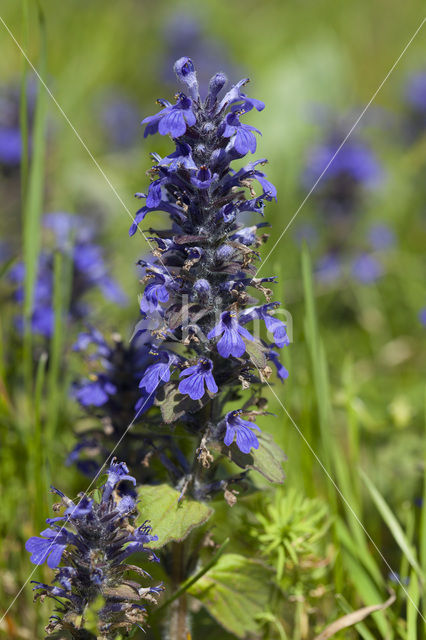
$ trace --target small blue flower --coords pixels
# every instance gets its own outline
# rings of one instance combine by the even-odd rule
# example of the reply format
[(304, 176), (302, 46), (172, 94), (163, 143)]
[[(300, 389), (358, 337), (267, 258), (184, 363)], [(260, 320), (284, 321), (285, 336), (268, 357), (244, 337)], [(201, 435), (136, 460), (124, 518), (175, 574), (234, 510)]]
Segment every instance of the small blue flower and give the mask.
[(188, 126), (190, 127), (195, 124), (196, 118), (192, 110), (192, 100), (180, 92), (177, 97), (175, 106), (165, 101), (160, 102), (166, 106), (158, 114), (145, 118), (141, 123), (147, 125), (144, 133), (144, 137), (154, 134), (158, 132), (162, 135), (169, 135), (173, 138), (178, 138), (184, 135)]
[(139, 384), (139, 388), (145, 389), (148, 394), (153, 393), (161, 383), (169, 381), (171, 375), (170, 368), (177, 363), (177, 358), (175, 355), (165, 351), (159, 352), (159, 361), (147, 367)]
[(259, 440), (253, 432), (254, 429), (260, 432), (260, 430), (255, 423), (245, 420), (240, 417), (241, 411), (238, 410), (227, 413), (225, 418), (226, 432), (224, 440), (225, 445), (230, 446), (236, 438), (236, 443), (241, 452), (248, 454), (252, 448), (257, 449), (259, 448)]
[(289, 339), (287, 335), (286, 325), (281, 321), (268, 313), (274, 309), (280, 304), (275, 302), (263, 305), (259, 307), (252, 307), (251, 309), (247, 309), (240, 318), (240, 323), (244, 324), (257, 318), (262, 319), (265, 323), (267, 330), (273, 335), (274, 343), (279, 349), (289, 345)]
[(425, 307), (421, 309), (419, 313), (419, 319), (421, 323), (425, 328), (426, 326), (426, 307)]
[(225, 95), (218, 107), (218, 112), (220, 112), (231, 105), (236, 106), (236, 110), (240, 112), (245, 112), (249, 111), (254, 107), (259, 111), (263, 111), (265, 104), (259, 100), (250, 98), (240, 90), (249, 82), (249, 78), (244, 78), (235, 84)]
[(212, 175), (209, 169), (204, 165), (203, 165), (191, 179), (192, 184), (193, 184), (200, 189), (205, 189), (209, 188), (213, 180)]
[(191, 97), (196, 101), (199, 97), (199, 90), (198, 83), (195, 70), (193, 63), (191, 59), (187, 57), (183, 57), (175, 62), (174, 66), (174, 70), (179, 79), (188, 87)]
[(261, 132), (253, 126), (241, 123), (237, 114), (232, 112), (226, 116), (222, 136), (226, 138), (231, 138), (230, 144), (235, 151), (242, 156), (247, 154), (248, 152), (255, 153), (257, 146), (256, 136), (252, 133), (254, 131), (261, 135)]
[(146, 313), (152, 313), (161, 310), (161, 304), (167, 302), (169, 298), (169, 294), (167, 286), (170, 279), (168, 276), (158, 272), (151, 272), (150, 275), (151, 279), (146, 287), (140, 302), (140, 310)]
[(189, 395), (192, 400), (200, 400), (205, 394), (204, 383), (208, 390), (214, 394), (218, 392), (218, 388), (213, 376), (213, 362), (209, 359), (202, 359), (195, 365), (189, 367), (181, 372), (180, 377), (186, 377), (186, 379), (181, 381), (179, 385), (179, 391), (180, 393)]
[(193, 286), (193, 291), (198, 297), (202, 301), (207, 301), (211, 293), (211, 287), (209, 283), (206, 279), (201, 278), (196, 281)]
[(267, 223), (259, 223), (255, 225), (250, 227), (244, 227), (240, 229), (234, 234), (229, 238), (232, 240), (237, 241), (247, 246), (251, 246), (259, 241), (256, 233), (259, 228), (266, 227), (270, 225)]
[(222, 357), (227, 358), (231, 355), (238, 358), (242, 356), (246, 350), (246, 346), (241, 336), (252, 342), (254, 337), (245, 329), (240, 325), (235, 312), (224, 311), (221, 315), (219, 323), (208, 333), (207, 337), (209, 340), (222, 335), (217, 344), (217, 350)]
[(175, 171), (181, 167), (183, 167), (189, 170), (194, 169), (198, 169), (192, 157), (192, 152), (191, 147), (187, 144), (182, 142), (176, 141), (176, 147), (175, 151), (170, 154), (162, 159), (160, 159), (158, 164), (161, 166), (168, 166), (169, 170)]
[(108, 500), (111, 495), (113, 490), (119, 482), (126, 481), (130, 481), (135, 487), (136, 483), (136, 479), (129, 475), (129, 470), (127, 466), (124, 462), (117, 463), (115, 457), (111, 463), (109, 468), (107, 472), (107, 479), (105, 484), (103, 488), (103, 501)]
[(69, 532), (63, 529), (62, 531), (55, 528), (49, 528), (41, 532), (41, 537), (32, 537), (26, 542), (25, 546), (26, 550), (32, 554), (30, 559), (33, 564), (40, 565), (47, 561), (47, 565), (51, 568), (56, 568), (60, 562), (64, 551), (71, 540)]

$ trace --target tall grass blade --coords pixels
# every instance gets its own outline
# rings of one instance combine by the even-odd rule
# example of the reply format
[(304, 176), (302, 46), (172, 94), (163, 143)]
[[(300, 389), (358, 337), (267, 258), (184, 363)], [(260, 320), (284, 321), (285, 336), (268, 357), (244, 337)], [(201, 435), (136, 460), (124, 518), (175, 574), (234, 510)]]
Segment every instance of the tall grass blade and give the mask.
[[(346, 569), (351, 581), (355, 587), (360, 600), (367, 605), (374, 605), (382, 601), (383, 597), (381, 593), (377, 588), (374, 583), (364, 569), (357, 558), (353, 557), (349, 553), (344, 555), (344, 562)], [(383, 639), (386, 640), (391, 640), (394, 636), (388, 621), (386, 615), (383, 611), (376, 611), (372, 616)]]
[(412, 567), (416, 572), (420, 579), (423, 580), (423, 573), (417, 560), (415, 552), (406, 537), (399, 522), (382, 496), (369, 478), (361, 468), (360, 473), (375, 504), (383, 519), (387, 525), (396, 542)]
[(420, 598), (419, 581), (414, 571), (412, 571), (410, 577), (410, 582), (408, 592), (411, 599), (407, 599), (407, 640), (417, 640), (418, 607)]
[[(331, 417), (331, 407), (327, 365), (324, 348), (321, 342), (319, 332), (315, 306), (311, 262), (308, 249), (305, 243), (302, 252), (302, 269), (304, 288), (304, 294), (306, 314), (304, 323), (306, 339), (310, 356), (313, 375), (313, 379), (321, 438), (321, 454), (328, 472), (332, 475), (331, 458), (331, 453), (335, 444), (332, 440), (330, 431)], [(333, 511), (337, 516), (338, 510), (338, 503), (335, 488), (329, 481), (327, 485), (328, 498)], [(334, 567), (336, 587), (339, 592), (343, 586), (341, 563), (337, 560)], [(334, 540), (337, 547), (338, 539), (334, 526)], [(318, 443), (311, 443), (314, 448)]]
[[(29, 140), (28, 121), (28, 65), (27, 60), (23, 56), (23, 68), (21, 80), (20, 113), (21, 151), (20, 176), (21, 182), (21, 198), (22, 204), (26, 201), (26, 196), (28, 177)], [(22, 38), (24, 50), (28, 50), (29, 38), (29, 11), (28, 0), (23, 0), (22, 5), (22, 29), (23, 33)]]
[[(426, 393), (425, 391), (424, 414), (425, 441), (424, 454), (424, 472), (423, 489), (422, 504), (420, 524), (420, 542), (419, 547), (420, 561), (423, 573), (426, 577), (426, 501)], [(426, 591), (423, 590), (422, 600), (423, 604), (423, 608), (426, 612)], [(424, 631), (426, 636), (426, 622), (424, 622)]]
[(42, 410), (43, 406), (46, 371), (47, 362), (48, 358), (47, 353), (42, 353), (38, 363), (36, 375), (35, 388), (34, 427), (34, 437), (30, 447), (33, 449), (32, 462), (32, 475), (34, 479), (34, 488), (35, 494), (34, 498), (35, 514), (33, 519), (36, 531), (42, 530), (45, 520), (45, 501), (49, 484), (48, 479), (48, 471), (45, 454), (46, 450), (46, 443), (43, 437), (43, 414)]
[[(32, 142), (32, 150), (23, 216), (23, 255), (25, 270), (23, 315), (24, 321), (24, 371), (27, 389), (30, 393), (32, 384), (32, 341), (31, 320), (33, 304), (34, 290), (37, 274), (38, 261), (41, 239), (40, 223), (43, 201), (45, 152), (46, 142), (46, 93), (39, 82), (38, 87), (34, 119)], [(41, 76), (45, 76), (46, 68), (46, 37), (44, 17), (39, 8), (38, 17), (41, 49), (40, 54), (39, 71)]]

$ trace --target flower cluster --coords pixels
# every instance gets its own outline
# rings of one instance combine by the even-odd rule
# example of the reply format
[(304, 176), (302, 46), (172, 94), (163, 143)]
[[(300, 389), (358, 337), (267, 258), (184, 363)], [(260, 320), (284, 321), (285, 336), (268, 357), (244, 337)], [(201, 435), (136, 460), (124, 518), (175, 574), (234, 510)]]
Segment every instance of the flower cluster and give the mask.
[(114, 151), (122, 151), (130, 149), (135, 143), (135, 139), (138, 132), (138, 110), (137, 106), (131, 97), (124, 93), (122, 89), (115, 88), (102, 93), (96, 103), (96, 107), (100, 114), (100, 123), (102, 127), (102, 133), (109, 150)]
[(334, 247), (321, 257), (316, 264), (316, 274), (319, 281), (330, 284), (345, 276), (353, 278), (357, 282), (363, 284), (372, 284), (385, 273), (384, 259), (386, 253), (395, 245), (395, 236), (391, 228), (386, 223), (377, 223), (370, 228), (366, 237), (363, 250), (343, 251), (343, 247)]
[(352, 278), (358, 283), (369, 284), (377, 280), (385, 271), (383, 258), (384, 254), (394, 243), (394, 236), (391, 228), (383, 223), (375, 224), (356, 247), (353, 242), (354, 235), (363, 236), (356, 230), (361, 218), (360, 211), (366, 192), (378, 188), (383, 178), (383, 170), (376, 156), (366, 142), (359, 136), (350, 138), (341, 146), (346, 134), (342, 127), (334, 127), (326, 139), (311, 149), (302, 178), (302, 185), (309, 191), (320, 177), (320, 179), (312, 195), (322, 216), (323, 223), (321, 235), (315, 228), (308, 226), (299, 230), (299, 235), (311, 243), (316, 240), (318, 235), (323, 236), (325, 251), (316, 264), (316, 274), (319, 280), (328, 284), (333, 283), (343, 277)]
[(26, 548), (31, 554), (31, 562), (37, 565), (45, 564), (56, 571), (52, 585), (35, 582), (35, 598), (53, 598), (59, 606), (46, 629), (49, 633), (57, 631), (76, 630), (84, 627), (84, 619), (88, 609), (100, 596), (103, 600), (103, 605), (99, 612), (99, 639), (112, 640), (120, 633), (128, 633), (135, 625), (140, 627), (146, 616), (146, 610), (140, 601), (145, 600), (155, 603), (157, 595), (162, 591), (162, 586), (147, 587), (127, 578), (125, 574), (132, 572), (143, 578), (149, 578), (149, 574), (140, 567), (126, 563), (129, 556), (137, 552), (146, 553), (150, 561), (157, 561), (155, 554), (146, 546), (157, 539), (147, 522), (138, 527), (134, 526), (137, 512), (131, 485), (137, 483), (129, 473), (126, 464), (112, 460), (99, 502), (84, 493), (76, 504), (56, 488), (51, 490), (61, 498), (61, 502), (54, 507), (56, 511), (65, 506), (63, 515), (48, 519), (48, 528), (41, 533), (41, 537), (31, 537), (26, 544)]
[(302, 178), (304, 188), (310, 189), (321, 174), (325, 171), (316, 189), (316, 196), (328, 218), (332, 217), (330, 222), (353, 213), (360, 203), (364, 190), (378, 185), (382, 176), (382, 170), (376, 156), (367, 144), (361, 139), (348, 139), (342, 148), (338, 151), (345, 134), (333, 133), (329, 139), (311, 149), (307, 163)]
[[(94, 232), (81, 217), (64, 213), (45, 214), (43, 223), (47, 234), (51, 234), (52, 248), (43, 250), (39, 256), (38, 271), (34, 291), (34, 297), (32, 319), (32, 329), (34, 333), (48, 338), (53, 334), (54, 322), (53, 293), (54, 287), (54, 251), (60, 251), (72, 261), (71, 291), (69, 306), (69, 317), (74, 320), (83, 318), (89, 311), (88, 305), (83, 301), (85, 294), (93, 288), (99, 288), (105, 297), (119, 304), (124, 304), (126, 297), (119, 286), (110, 276), (102, 254), (101, 248), (94, 242)], [(18, 303), (22, 303), (24, 296), (25, 265), (21, 262), (15, 265), (10, 271), (10, 278), (16, 287), (15, 298)], [(22, 319), (18, 318), (18, 326), (22, 326)]]
[[(144, 118), (145, 136), (157, 133), (170, 136), (175, 144), (175, 150), (166, 157), (152, 154), (155, 163), (150, 172), (152, 179), (147, 192), (136, 195), (145, 202), (137, 213), (129, 235), (134, 235), (142, 222), (153, 212), (164, 212), (170, 217), (170, 227), (160, 230), (150, 229), (150, 240), (156, 246), (149, 259), (140, 261), (145, 288), (140, 300), (141, 319), (135, 333), (146, 336), (145, 341), (152, 343), (157, 359), (145, 369), (139, 383), (140, 390), (154, 398), (154, 404), (161, 408), (163, 423), (179, 422), (203, 438), (203, 444), (221, 439), (228, 447), (234, 442), (244, 454), (259, 446), (254, 419), (262, 411), (249, 411), (246, 403), (243, 408), (225, 413), (224, 406), (230, 400), (238, 400), (243, 390), (259, 384), (250, 401), (255, 405), (261, 385), (272, 373), (271, 364), (275, 366), (281, 379), (288, 377), (275, 349), (289, 344), (285, 324), (274, 315), (280, 303), (271, 302), (272, 292), (267, 285), (275, 281), (275, 277), (257, 278), (258, 248), (268, 237), (257, 233), (266, 223), (252, 223), (253, 216), (263, 216), (265, 203), (276, 199), (276, 190), (263, 171), (266, 159), (250, 161), (237, 170), (231, 167), (232, 163), (256, 151), (259, 130), (244, 122), (245, 115), (253, 110), (262, 111), (265, 104), (246, 95), (244, 88), (248, 80), (241, 80), (220, 98), (226, 79), (222, 72), (212, 77), (206, 99), (201, 99), (194, 66), (190, 58), (181, 58), (175, 64), (175, 72), (187, 90), (176, 95), (175, 104), (160, 99), (162, 108), (158, 114)], [(265, 298), (263, 302), (252, 296), (257, 291)]]
[(94, 424), (85, 429), (77, 431), (78, 442), (68, 457), (68, 464), (75, 463), (84, 474), (91, 476), (95, 475), (104, 459), (108, 457), (113, 448), (119, 457), (125, 456), (135, 471), (138, 482), (146, 482), (150, 480), (150, 469), (147, 463), (154, 453), (164, 459), (167, 449), (172, 448), (172, 442), (169, 434), (164, 435), (156, 429), (151, 429), (151, 420), (147, 420), (144, 415), (154, 403), (154, 396), (146, 391), (141, 394), (137, 384), (142, 376), (157, 358), (151, 342), (145, 343), (143, 334), (126, 345), (119, 334), (113, 334), (109, 342), (96, 328), (90, 328), (85, 332), (80, 334), (74, 346), (74, 350), (84, 355), (89, 373), (87, 377), (79, 380), (74, 384), (72, 393), (85, 414), (95, 419)]

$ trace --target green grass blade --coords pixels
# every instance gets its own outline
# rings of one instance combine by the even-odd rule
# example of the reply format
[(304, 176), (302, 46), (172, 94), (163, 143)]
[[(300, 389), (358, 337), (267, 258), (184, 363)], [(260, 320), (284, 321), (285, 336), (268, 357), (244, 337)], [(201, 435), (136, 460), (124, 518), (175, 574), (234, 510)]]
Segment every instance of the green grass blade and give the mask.
[[(383, 594), (377, 588), (362, 566), (357, 558), (355, 558), (348, 553), (344, 557), (344, 564), (361, 602), (368, 606), (376, 604), (383, 600)], [(394, 637), (385, 612), (381, 611), (376, 611), (372, 616), (384, 640), (390, 640)]]
[(367, 475), (361, 469), (360, 471), (361, 475), (377, 508), (399, 547), (406, 557), (409, 563), (421, 579), (423, 579), (423, 574), (416, 557), (415, 552), (406, 537), (399, 522), (382, 496)]
[[(423, 498), (420, 523), (420, 548), (419, 550), (421, 566), (424, 574), (426, 577), (426, 507), (425, 509), (426, 501), (426, 473), (424, 474), (423, 489)], [(425, 420), (424, 418), (425, 435), (426, 436), (426, 393), (425, 392), (424, 414)], [(423, 594), (422, 598), (424, 610), (426, 610), (426, 593)], [(425, 468), (426, 470), (426, 438), (425, 436), (424, 462)], [(426, 622), (424, 622), (424, 630), (426, 636)]]
[(355, 557), (358, 559), (368, 572), (370, 576), (378, 587), (384, 586), (384, 580), (379, 567), (376, 563), (373, 556), (370, 552), (361, 527), (355, 519), (352, 514), (348, 515), (348, 520), (352, 530), (350, 532), (343, 520), (339, 518), (336, 523), (337, 532), (340, 544), (343, 548), (342, 552), (344, 553), (345, 548)]
[[(332, 475), (331, 459), (333, 449), (336, 445), (331, 435), (330, 427), (331, 423), (331, 405), (327, 362), (324, 348), (320, 339), (315, 304), (310, 255), (305, 243), (302, 252), (302, 269), (304, 288), (305, 312), (305, 320), (304, 324), (306, 340), (311, 362), (315, 394), (321, 438), (321, 456), (324, 465), (329, 474)], [(333, 511), (337, 516), (338, 510), (338, 502), (335, 488), (331, 482), (327, 482), (328, 498)], [(336, 587), (339, 592), (343, 586), (342, 566), (339, 559), (337, 559), (334, 566)], [(338, 539), (334, 526), (333, 529), (334, 540), (337, 546)], [(314, 449), (318, 446), (316, 442), (311, 442)]]
[[(32, 154), (28, 178), (28, 189), (26, 189), (26, 199), (24, 204), (23, 227), (23, 256), (25, 268), (23, 315), (24, 321), (24, 369), (28, 391), (32, 389), (32, 342), (31, 319), (33, 304), (34, 288), (36, 280), (41, 238), (40, 224), (43, 202), (45, 153), (46, 141), (46, 108), (47, 96), (39, 81), (34, 120), (32, 142)], [(46, 35), (43, 15), (39, 9), (39, 23), (41, 47), (39, 68), (40, 76), (44, 77), (46, 70)]]
[[(375, 638), (371, 632), (369, 631), (364, 622), (360, 622), (354, 626), (356, 630), (364, 640), (375, 640)], [(351, 613), (355, 610), (349, 606), (349, 604), (340, 593), (337, 597), (340, 605), (345, 614)]]
[(407, 640), (417, 640), (417, 630), (418, 608), (420, 596), (419, 583), (414, 571), (412, 571), (410, 577), (410, 582), (408, 592), (411, 599), (407, 599)]
[[(28, 64), (24, 56), (23, 58), (23, 69), (21, 81), (20, 119), (21, 145), (22, 143), (20, 168), (21, 178), (21, 194), (22, 204), (26, 199), (26, 194), (28, 178), (29, 139), (28, 130), (28, 101), (27, 92), (28, 88), (27, 84), (28, 76)], [(29, 13), (28, 0), (23, 0), (22, 5), (22, 27), (23, 33), (22, 38), (24, 50), (28, 50), (29, 38)]]
[(29, 452), (31, 456), (34, 482), (35, 500), (34, 498), (35, 512), (34, 520), (35, 530), (42, 530), (45, 520), (45, 507), (47, 491), (49, 486), (47, 465), (45, 456), (46, 448), (46, 444), (43, 440), (43, 419), (42, 408), (43, 408), (46, 367), (48, 358), (47, 353), (43, 353), (39, 360), (37, 368), (35, 384), (34, 431), (34, 439), (29, 443), (32, 451)]

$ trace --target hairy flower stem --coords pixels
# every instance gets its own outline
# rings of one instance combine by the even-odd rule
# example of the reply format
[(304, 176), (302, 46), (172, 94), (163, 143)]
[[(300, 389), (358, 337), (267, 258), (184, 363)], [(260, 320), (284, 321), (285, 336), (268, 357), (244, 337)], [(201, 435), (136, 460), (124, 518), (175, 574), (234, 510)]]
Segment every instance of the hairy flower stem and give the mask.
[[(186, 640), (190, 637), (187, 604), (187, 597), (184, 592), (172, 605), (166, 638), (169, 640)], [(180, 543), (173, 543), (172, 548), (172, 585), (173, 591), (176, 591), (186, 578), (185, 571), (185, 560), (188, 549), (188, 539)]]

